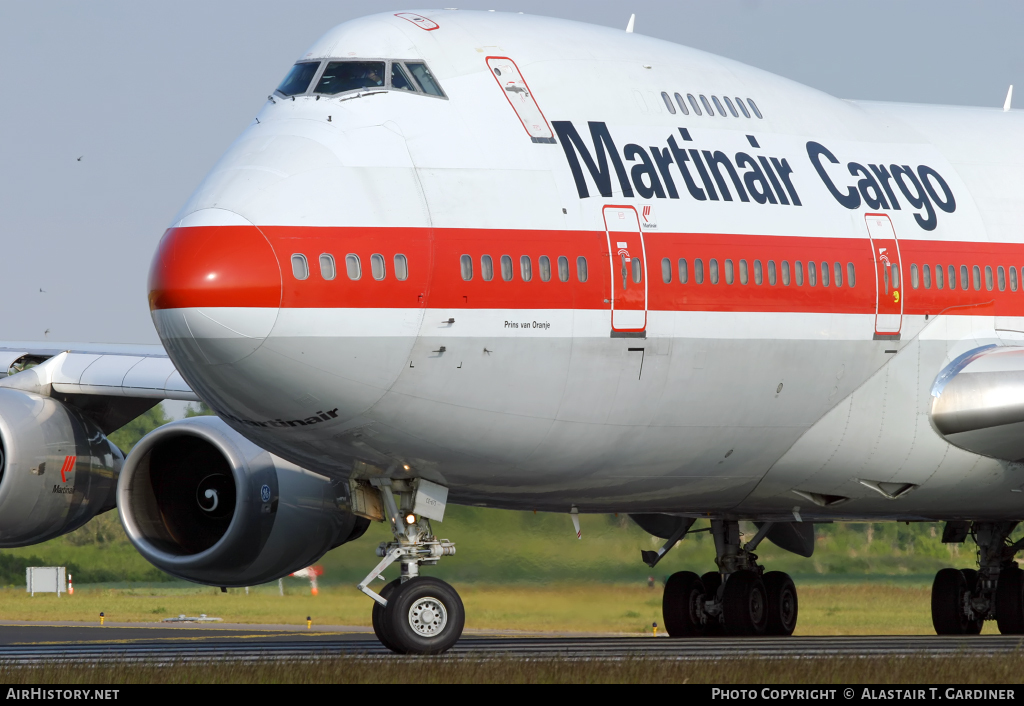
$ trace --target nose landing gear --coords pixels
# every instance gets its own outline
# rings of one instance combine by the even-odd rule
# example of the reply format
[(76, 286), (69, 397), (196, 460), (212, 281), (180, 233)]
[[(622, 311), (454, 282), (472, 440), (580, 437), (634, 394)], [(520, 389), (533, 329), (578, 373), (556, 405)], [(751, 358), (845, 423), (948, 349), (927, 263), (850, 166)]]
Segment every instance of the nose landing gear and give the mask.
[(753, 551), (771, 528), (771, 523), (765, 523), (754, 538), (741, 546), (738, 522), (729, 520), (712, 520), (711, 530), (715, 540), (719, 571), (707, 573), (700, 577), (690, 571), (677, 572), (668, 578), (663, 597), (663, 618), (668, 634), (673, 637), (694, 637), (724, 634), (739, 636), (773, 635), (786, 636), (793, 634), (798, 616), (797, 592), (790, 576), (782, 572), (764, 572)]
[[(411, 481), (391, 481), (387, 479), (375, 479), (371, 482), (377, 488), (384, 511), (391, 525), (394, 541), (381, 543), (376, 552), (383, 559), (357, 588), (374, 600), (372, 622), (375, 634), (385, 647), (399, 654), (439, 654), (451, 648), (462, 634), (465, 621), (465, 610), (460, 597), (453, 587), (439, 579), (419, 575), (419, 565), (434, 565), (443, 556), (453, 555), (456, 549), (451, 541), (434, 537), (428, 518), (412, 513), (415, 491)], [(368, 587), (388, 566), (397, 561), (401, 563), (401, 577), (387, 584), (378, 594)], [(401, 513), (393, 495), (396, 490), (401, 494)]]

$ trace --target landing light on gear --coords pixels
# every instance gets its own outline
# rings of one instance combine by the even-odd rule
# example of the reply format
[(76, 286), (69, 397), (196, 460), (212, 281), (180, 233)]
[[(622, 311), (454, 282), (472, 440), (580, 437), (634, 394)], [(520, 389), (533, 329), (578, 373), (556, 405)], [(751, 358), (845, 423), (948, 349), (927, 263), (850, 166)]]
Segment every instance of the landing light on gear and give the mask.
[[(386, 518), (390, 523), (394, 541), (381, 543), (376, 552), (383, 559), (357, 588), (373, 599), (372, 622), (375, 634), (383, 645), (394, 652), (402, 654), (439, 654), (451, 648), (462, 634), (465, 621), (465, 612), (461, 599), (453, 587), (439, 579), (419, 575), (419, 566), (436, 564), (442, 556), (454, 555), (456, 549), (451, 541), (434, 537), (426, 510), (415, 509), (426, 499), (436, 517), (443, 512), (446, 490), (435, 484), (420, 480), (373, 479), (371, 483), (378, 493)], [(401, 564), (401, 577), (389, 583), (378, 594), (368, 587), (386, 568), (397, 561)], [(399, 493), (400, 503), (396, 504), (393, 492)]]

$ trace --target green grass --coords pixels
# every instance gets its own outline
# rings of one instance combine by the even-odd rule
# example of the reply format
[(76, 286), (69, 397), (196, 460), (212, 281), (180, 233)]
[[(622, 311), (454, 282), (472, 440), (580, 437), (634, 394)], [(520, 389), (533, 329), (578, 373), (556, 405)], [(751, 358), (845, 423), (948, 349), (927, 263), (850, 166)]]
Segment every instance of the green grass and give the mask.
[[(0, 589), (0, 618), (10, 620), (70, 621), (97, 622), (101, 610), (110, 622), (153, 622), (182, 614), (194, 616), (204, 613), (231, 623), (304, 625), (307, 614), (319, 625), (363, 625), (369, 629), (371, 602), (352, 586), (337, 585), (322, 588), (318, 597), (310, 596), (308, 586), (292, 580), (284, 597), (278, 595), (277, 585), (221, 593), (218, 589), (172, 584), (127, 587), (81, 586), (73, 596), (29, 595), (22, 589)], [(662, 625), (660, 584), (651, 589), (644, 584), (562, 583), (547, 585), (499, 584), (455, 583), (465, 604), (469, 629), (638, 634), (650, 634), (654, 621)], [(798, 582), (800, 609), (797, 635), (898, 635), (933, 634), (930, 616), (930, 586), (911, 582), (839, 584)], [(994, 622), (986, 624), (985, 633), (996, 633)]]
[(215, 663), (187, 662), (163, 666), (141, 663), (88, 666), (65, 662), (27, 667), (0, 666), (0, 682), (9, 685), (31, 684), (90, 685), (222, 683), (247, 684), (301, 683), (400, 684), (507, 683), (543, 684), (574, 683), (612, 684), (617, 683), (644, 684), (688, 683), (721, 686), (745, 684), (891, 684), (903, 686), (917, 684), (975, 684), (988, 686), (1019, 683), (1024, 657), (1018, 654), (993, 656), (917, 657), (793, 659), (731, 659), (675, 662), (658, 659), (595, 660), (494, 658), (483, 660), (472, 658), (423, 658), (383, 660), (347, 657), (260, 663), (223, 662)]

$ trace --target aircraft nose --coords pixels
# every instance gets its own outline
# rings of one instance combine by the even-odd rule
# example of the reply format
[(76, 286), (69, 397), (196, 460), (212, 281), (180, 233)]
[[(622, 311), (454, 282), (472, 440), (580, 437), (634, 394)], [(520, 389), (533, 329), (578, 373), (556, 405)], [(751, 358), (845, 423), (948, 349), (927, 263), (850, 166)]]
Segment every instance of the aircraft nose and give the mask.
[(169, 354), (183, 353), (194, 363), (215, 365), (235, 362), (255, 351), (271, 332), (280, 306), (282, 287), (279, 262), (272, 246), (257, 227), (236, 214), (218, 209), (205, 209), (190, 215), (166, 232), (151, 265), (149, 277), (149, 302), (155, 324)]

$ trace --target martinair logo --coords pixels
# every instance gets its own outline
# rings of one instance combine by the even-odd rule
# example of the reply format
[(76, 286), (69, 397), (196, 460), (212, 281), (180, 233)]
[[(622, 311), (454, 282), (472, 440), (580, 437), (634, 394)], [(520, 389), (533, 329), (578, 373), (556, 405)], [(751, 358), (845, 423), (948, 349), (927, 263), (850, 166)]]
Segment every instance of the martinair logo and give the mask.
[[(721, 150), (690, 148), (694, 141), (687, 128), (678, 128), (678, 136), (670, 133), (663, 147), (653, 145), (646, 149), (635, 143), (626, 144), (620, 153), (605, 122), (588, 122), (592, 146), (588, 146), (571, 121), (552, 121), (562, 146), (580, 198), (590, 198), (592, 182), (601, 197), (612, 198), (615, 178), (621, 198), (679, 199), (687, 193), (695, 201), (725, 201), (770, 206), (803, 206), (802, 200), (793, 183), (794, 170), (786, 158), (763, 154), (755, 135), (746, 135), (751, 150), (727, 154)], [(852, 161), (844, 165), (856, 184), (847, 185), (829, 175), (825, 164), (840, 164), (840, 160), (823, 145), (809, 140), (806, 144), (807, 157), (824, 186), (840, 205), (848, 209), (902, 210), (904, 204), (914, 211), (915, 222), (925, 231), (935, 230), (938, 221), (936, 209), (952, 214), (956, 208), (953, 192), (941, 175), (928, 165), (862, 164)], [(645, 229), (657, 228), (652, 209), (644, 205), (641, 223)], [(583, 167), (590, 176), (589, 184)]]
[[(77, 460), (77, 456), (69, 455), (65, 457), (60, 471), (62, 484), (66, 484), (68, 481), (67, 475), (73, 471)], [(52, 494), (73, 494), (74, 490), (72, 486), (54, 484), (52, 490)]]

